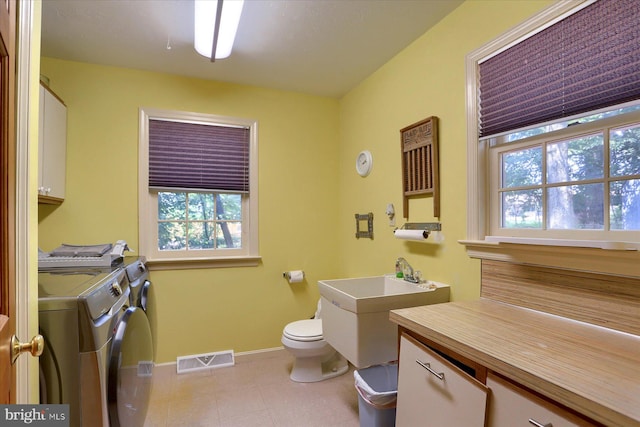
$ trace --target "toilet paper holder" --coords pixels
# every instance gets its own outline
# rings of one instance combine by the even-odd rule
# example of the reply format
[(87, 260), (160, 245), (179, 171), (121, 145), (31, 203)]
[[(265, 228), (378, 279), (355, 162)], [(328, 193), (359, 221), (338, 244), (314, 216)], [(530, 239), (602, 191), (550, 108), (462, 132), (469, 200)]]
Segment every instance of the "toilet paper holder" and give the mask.
[(284, 278), (290, 283), (296, 283), (300, 282), (304, 280), (306, 275), (305, 274), (303, 270), (294, 270), (290, 271), (287, 271), (283, 272), (283, 278)]

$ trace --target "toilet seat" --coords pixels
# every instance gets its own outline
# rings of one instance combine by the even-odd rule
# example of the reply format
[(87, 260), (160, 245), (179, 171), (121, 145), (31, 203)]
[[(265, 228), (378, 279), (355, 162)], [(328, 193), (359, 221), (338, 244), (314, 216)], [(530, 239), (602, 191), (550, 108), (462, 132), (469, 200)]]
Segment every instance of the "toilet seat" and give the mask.
[(307, 320), (301, 320), (290, 323), (284, 328), (283, 335), (292, 340), (304, 342), (318, 341), (323, 339), (322, 330), (322, 319), (309, 319)]

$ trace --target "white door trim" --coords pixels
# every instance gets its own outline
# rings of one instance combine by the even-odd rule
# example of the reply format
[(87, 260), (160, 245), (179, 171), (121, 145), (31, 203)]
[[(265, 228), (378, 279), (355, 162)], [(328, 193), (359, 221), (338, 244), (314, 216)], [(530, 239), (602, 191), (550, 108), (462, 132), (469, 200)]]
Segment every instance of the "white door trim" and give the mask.
[[(38, 331), (37, 303), (33, 313), (29, 302), (38, 300), (37, 285), (32, 288), (29, 284), (37, 282), (37, 268), (34, 264), (32, 273), (30, 261), (34, 259), (30, 254), (38, 252), (31, 250), (31, 212), (30, 201), (32, 194), (29, 183), (30, 167), (30, 158), (35, 155), (30, 150), (30, 129), (31, 81), (32, 77), (31, 66), (33, 19), (34, 21), (33, 1), (21, 1), (18, 8), (17, 45), (16, 132), (17, 145), (16, 150), (16, 245), (15, 249), (16, 269), (16, 335), (21, 341), (30, 340)], [(16, 363), (16, 404), (37, 403), (38, 390), (33, 387), (37, 380), (29, 378), (39, 378), (37, 358), (27, 357), (19, 357)]]

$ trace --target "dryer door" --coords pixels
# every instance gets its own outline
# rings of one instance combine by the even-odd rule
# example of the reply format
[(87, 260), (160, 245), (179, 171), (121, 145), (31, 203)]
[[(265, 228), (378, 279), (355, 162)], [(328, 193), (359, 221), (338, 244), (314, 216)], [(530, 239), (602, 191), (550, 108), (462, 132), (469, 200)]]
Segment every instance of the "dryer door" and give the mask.
[(113, 339), (109, 364), (108, 393), (108, 404), (110, 423), (111, 427), (138, 427), (144, 425), (150, 397), (152, 383), (153, 361), (153, 351), (151, 331), (146, 315), (142, 309), (135, 307), (128, 307), (117, 326)]

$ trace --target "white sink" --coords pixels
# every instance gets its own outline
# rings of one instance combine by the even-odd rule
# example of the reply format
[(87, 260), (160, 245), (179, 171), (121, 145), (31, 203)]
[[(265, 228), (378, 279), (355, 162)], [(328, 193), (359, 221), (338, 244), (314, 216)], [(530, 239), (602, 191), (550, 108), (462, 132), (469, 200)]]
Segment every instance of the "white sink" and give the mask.
[(326, 341), (358, 368), (384, 363), (397, 360), (397, 325), (389, 321), (389, 310), (445, 302), (449, 301), (449, 286), (441, 283), (431, 282), (416, 284), (408, 282), (390, 275), (368, 277), (318, 281), (322, 304), (323, 335)]
[[(429, 304), (436, 295), (440, 297), (442, 293), (446, 293), (448, 301), (449, 286), (428, 282), (418, 285), (389, 275), (379, 276), (347, 279), (325, 280), (318, 282), (320, 294), (336, 306), (354, 313), (368, 313)], [(441, 288), (439, 292), (435, 292), (439, 287)]]

